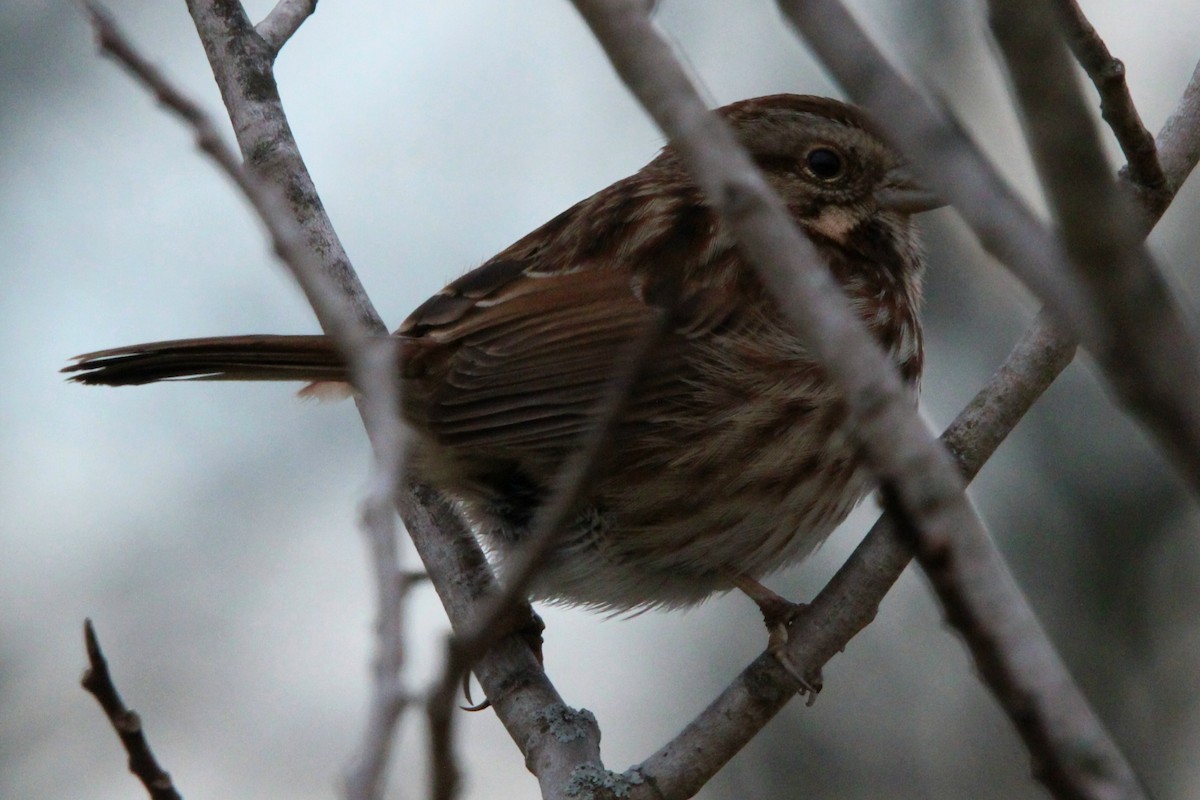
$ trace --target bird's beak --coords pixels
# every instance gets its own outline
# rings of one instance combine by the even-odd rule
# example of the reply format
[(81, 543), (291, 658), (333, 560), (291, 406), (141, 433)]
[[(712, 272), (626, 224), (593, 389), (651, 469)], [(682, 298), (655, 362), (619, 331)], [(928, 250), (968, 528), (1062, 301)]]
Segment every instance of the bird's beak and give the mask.
[(913, 214), (933, 210), (948, 205), (947, 201), (919, 185), (905, 169), (895, 168), (888, 173), (883, 186), (875, 195), (880, 209), (907, 214)]

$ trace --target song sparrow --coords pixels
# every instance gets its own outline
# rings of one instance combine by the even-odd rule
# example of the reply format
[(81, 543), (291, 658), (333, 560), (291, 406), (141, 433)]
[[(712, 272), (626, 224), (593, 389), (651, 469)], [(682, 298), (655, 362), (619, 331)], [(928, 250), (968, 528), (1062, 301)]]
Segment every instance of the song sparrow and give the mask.
[[(425, 302), (400, 326), (404, 412), (417, 435), (415, 462), (423, 478), (453, 496), (500, 561), (524, 538), (534, 512), (585, 429), (623, 352), (665, 309), (669, 322), (615, 427), (601, 470), (534, 587), (535, 597), (615, 611), (695, 604), (714, 592), (740, 586), (777, 620), (786, 604), (756, 580), (802, 557), (823, 540), (869, 489), (841, 399), (791, 330), (669, 145), (643, 169), (570, 208)], [(777, 94), (739, 102), (718, 109), (824, 258), (856, 311), (915, 390), (922, 368), (922, 336), (918, 318), (923, 260), (910, 214), (940, 205), (908, 180), (903, 164), (861, 110), (830, 99)], [(346, 381), (347, 369), (328, 340), (318, 336), (241, 336), (145, 344), (88, 354), (66, 369), (81, 383), (123, 385), (178, 378)]]

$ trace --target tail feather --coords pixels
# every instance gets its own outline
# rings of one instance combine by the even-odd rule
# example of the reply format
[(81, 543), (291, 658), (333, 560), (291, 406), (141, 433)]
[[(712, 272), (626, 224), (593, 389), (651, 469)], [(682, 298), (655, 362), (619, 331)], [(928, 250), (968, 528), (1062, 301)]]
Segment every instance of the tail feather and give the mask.
[(349, 380), (346, 362), (326, 336), (249, 335), (176, 340), (141, 344), (89, 353), (75, 357), (75, 363), (61, 369), (65, 373), (73, 373), (69, 380), (83, 384), (116, 386), (135, 385), (170, 380), (279, 380), (342, 382)]

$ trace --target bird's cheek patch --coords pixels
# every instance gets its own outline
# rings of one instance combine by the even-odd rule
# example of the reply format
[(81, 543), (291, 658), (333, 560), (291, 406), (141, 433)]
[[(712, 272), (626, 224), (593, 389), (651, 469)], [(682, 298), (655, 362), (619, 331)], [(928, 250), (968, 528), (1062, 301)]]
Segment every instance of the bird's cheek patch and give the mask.
[(834, 205), (824, 207), (810, 224), (811, 228), (819, 234), (838, 244), (845, 244), (850, 231), (857, 227), (861, 220), (861, 216), (852, 209)]

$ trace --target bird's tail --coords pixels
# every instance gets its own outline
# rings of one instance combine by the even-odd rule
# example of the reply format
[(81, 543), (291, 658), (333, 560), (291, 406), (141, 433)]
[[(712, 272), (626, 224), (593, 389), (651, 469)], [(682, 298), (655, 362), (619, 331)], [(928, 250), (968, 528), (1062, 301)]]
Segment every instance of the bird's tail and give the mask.
[(342, 383), (348, 381), (348, 368), (345, 360), (327, 336), (248, 335), (242, 336), (186, 339), (140, 344), (85, 354), (75, 357), (75, 362), (60, 371), (72, 374), (70, 380), (84, 384), (113, 386), (136, 385), (169, 380), (286, 380)]

